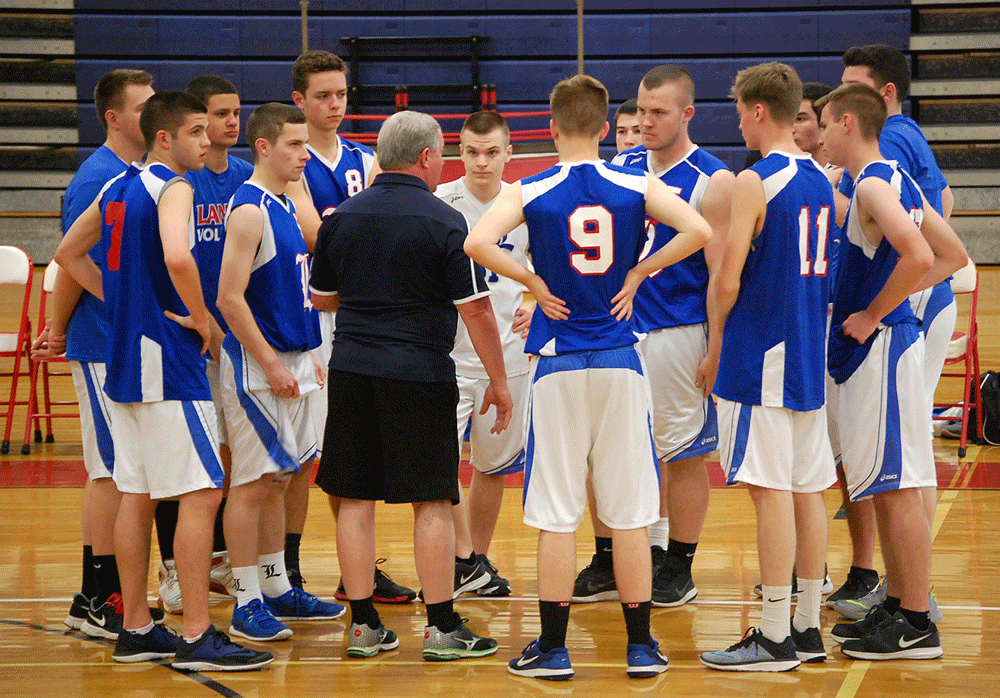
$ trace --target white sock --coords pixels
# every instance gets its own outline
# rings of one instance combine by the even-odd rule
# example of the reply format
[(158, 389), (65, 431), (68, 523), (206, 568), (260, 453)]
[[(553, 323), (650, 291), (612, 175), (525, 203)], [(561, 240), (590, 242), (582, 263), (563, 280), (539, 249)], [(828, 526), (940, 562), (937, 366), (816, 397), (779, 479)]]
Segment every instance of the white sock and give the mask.
[(196, 636), (192, 638), (182, 637), (183, 641), (189, 644), (195, 644), (204, 636), (208, 629)]
[(287, 576), (284, 558), (284, 550), (269, 554), (263, 554), (259, 556), (258, 567), (260, 582), (260, 588), (264, 595), (273, 598), (280, 596), (292, 588)]
[(763, 605), (760, 626), (761, 633), (770, 640), (780, 643), (790, 635), (791, 592), (791, 585), (777, 586), (762, 585)]
[(667, 549), (669, 541), (669, 517), (661, 517), (658, 521), (649, 526), (648, 533), (650, 546), (657, 546), (664, 550)]
[(797, 576), (798, 596), (796, 609), (793, 620), (796, 631), (801, 632), (811, 627), (819, 627), (820, 623), (821, 590), (825, 579), (804, 579)]
[(252, 565), (243, 567), (233, 567), (232, 569), (237, 599), (237, 606), (243, 606), (255, 599), (262, 600), (260, 583), (258, 579), (257, 566)]
[(136, 629), (127, 629), (127, 633), (128, 632), (138, 635), (145, 635), (149, 633), (153, 629), (154, 625), (153, 621), (150, 621), (146, 626)]

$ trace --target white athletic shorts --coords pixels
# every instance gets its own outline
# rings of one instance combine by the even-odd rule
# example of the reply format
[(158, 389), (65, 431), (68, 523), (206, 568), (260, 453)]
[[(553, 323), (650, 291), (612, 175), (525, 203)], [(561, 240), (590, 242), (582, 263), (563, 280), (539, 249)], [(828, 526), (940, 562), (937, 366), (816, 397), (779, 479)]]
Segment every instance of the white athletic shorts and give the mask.
[(801, 493), (822, 492), (836, 482), (835, 468), (827, 434), (826, 407), (802, 412), (780, 407), (740, 404), (720, 398), (718, 406), (720, 437), (720, 460), (729, 485), (741, 482), (771, 489)]
[(651, 431), (651, 396), (641, 357), (633, 346), (609, 350), (574, 353), (551, 357), (536, 357), (532, 362), (532, 384), (529, 411), (529, 426), (524, 491), (524, 523), (535, 528), (556, 532), (574, 532), (583, 519), (587, 499), (586, 486), (588, 475), (592, 481), (600, 520), (613, 529), (634, 529), (648, 526), (659, 519), (659, 473)]
[[(309, 409), (313, 416), (314, 428), (317, 438), (316, 458), (320, 457), (322, 453), (322, 443), (325, 433), (328, 405), (326, 382), (320, 389), (309, 394)], [(335, 328), (335, 312), (319, 311), (320, 327), (322, 342), (320, 346), (312, 350), (313, 355), (325, 371), (329, 371), (329, 364), (332, 351), (332, 341)]]
[(914, 294), (908, 297), (913, 311), (922, 323), (921, 330), (924, 337), (924, 384), (926, 392), (926, 410), (929, 416), (933, 413), (934, 396), (943, 368), (951, 338), (955, 328), (957, 317), (957, 304), (952, 296), (949, 301), (947, 290), (936, 286)]
[(112, 426), (116, 448), (116, 457), (113, 477), (118, 490), (124, 493), (148, 494), (152, 499), (164, 499), (203, 489), (223, 487), (224, 473), (218, 450), (215, 408), (210, 400), (190, 401), (167, 400), (147, 403), (119, 403)]
[(209, 358), (206, 362), (206, 373), (208, 380), (212, 397), (212, 401), (215, 407), (218, 432), (220, 445), (224, 445), (228, 443), (228, 434), (225, 421), (221, 384), (221, 378), (219, 366), (213, 359)]
[(531, 384), (530, 372), (508, 378), (508, 386), (513, 400), (513, 410), (509, 426), (499, 434), (489, 432), (495, 421), (496, 414), (493, 408), (485, 415), (479, 415), (486, 390), (490, 383), (489, 379), (465, 377), (460, 375), (456, 377), (459, 393), (457, 420), (459, 452), (468, 426), (471, 419), (470, 439), (471, 455), (470, 460), (475, 468), (482, 473), (496, 476), (520, 472), (524, 469), (528, 398)]
[(924, 377), (924, 342), (919, 328), (915, 324), (903, 323), (890, 327), (881, 326), (864, 361), (846, 381), (838, 386), (842, 458), (850, 499), (855, 500), (890, 490), (936, 486), (936, 474), (929, 423), (930, 415), (923, 400), (914, 397), (923, 395)]
[(105, 363), (70, 361), (72, 377), (80, 409), (80, 418), (84, 463), (89, 479), (94, 480), (112, 477), (115, 461), (115, 452), (112, 437), (111, 427), (118, 404), (109, 398), (103, 389), (106, 372)]
[(653, 432), (658, 458), (665, 462), (681, 460), (713, 452), (718, 446), (718, 433), (716, 409), (713, 400), (704, 396), (702, 389), (695, 386), (698, 367), (707, 352), (707, 323), (652, 330), (638, 345), (648, 372), (653, 404)]
[(231, 487), (251, 483), (269, 473), (289, 476), (299, 471), (299, 466), (315, 457), (317, 440), (310, 396), (318, 390), (313, 363), (308, 352), (278, 353), (279, 358), (299, 381), (300, 397), (290, 399), (278, 397), (272, 392), (262, 368), (230, 334), (224, 345), (221, 370), (224, 407), (232, 456)]

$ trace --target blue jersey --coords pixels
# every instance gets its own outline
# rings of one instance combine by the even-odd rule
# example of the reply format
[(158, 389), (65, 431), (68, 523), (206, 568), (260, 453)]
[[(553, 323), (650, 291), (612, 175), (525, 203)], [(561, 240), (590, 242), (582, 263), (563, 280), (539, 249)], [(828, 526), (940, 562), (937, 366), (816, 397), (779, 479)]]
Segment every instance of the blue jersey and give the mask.
[(285, 196), (275, 196), (256, 183), (247, 181), (237, 189), (230, 202), (230, 211), (244, 205), (256, 206), (263, 216), (262, 238), (254, 259), (245, 295), (247, 303), (265, 339), (279, 352), (305, 352), (320, 345), (320, 333), (317, 313), (313, 310), (308, 291), (309, 254), (294, 212), (294, 206)]
[(367, 146), (349, 141), (338, 136), (340, 144), (336, 161), (330, 162), (309, 145), (311, 159), (307, 162), (303, 175), (304, 186), (321, 219), (327, 217), (344, 201), (360, 192), (366, 187), (375, 159), (374, 151)]
[[(181, 177), (162, 164), (155, 163), (141, 168), (134, 165), (108, 185), (101, 195), (102, 228), (99, 246), (103, 260), (103, 290), (110, 322), (107, 350), (105, 391), (114, 401), (126, 403), (171, 400), (211, 400), (211, 395), (205, 371), (205, 358), (201, 353), (202, 339), (198, 334), (166, 318), (165, 309), (181, 316), (189, 314), (172, 283), (165, 262), (159, 228), (158, 203), (167, 186), (188, 186)], [(189, 226), (193, 235), (193, 219), (189, 217)]]
[(202, 289), (206, 305), (225, 333), (228, 328), (217, 306), (218, 280), (221, 267), (225, 236), (225, 220), (229, 201), (239, 186), (249, 178), (254, 167), (242, 159), (229, 154), (227, 169), (219, 174), (207, 167), (197, 171), (190, 171), (184, 176), (194, 187), (194, 209), (195, 239), (192, 251), (198, 266)]
[(552, 293), (566, 302), (571, 314), (564, 320), (549, 320), (538, 307), (534, 313), (525, 349), (529, 353), (550, 356), (571, 352), (610, 349), (631, 345), (638, 341), (633, 320), (618, 321), (610, 312), (613, 298), (621, 290), (627, 273), (637, 262), (645, 241), (645, 204), (647, 180), (645, 175), (629, 169), (595, 161), (558, 164), (542, 173), (522, 180), (522, 201), (535, 271), (545, 282)]
[[(699, 250), (688, 257), (654, 274), (640, 285), (634, 301), (634, 311), (638, 328), (643, 332), (662, 328), (702, 323), (707, 321), (706, 298), (708, 283), (708, 270), (703, 250)], [(696, 146), (683, 159), (662, 173), (653, 173), (646, 148), (641, 147), (624, 152), (613, 160), (614, 164), (637, 168), (659, 177), (671, 191), (687, 202), (700, 213), (702, 200), (710, 178), (716, 171), (729, 169), (722, 161)], [(640, 260), (658, 251), (678, 233), (675, 229), (647, 217), (646, 227), (648, 239)]]
[(715, 393), (721, 398), (743, 404), (782, 407), (802, 412), (821, 408), (825, 401), (825, 345), (827, 309), (829, 300), (827, 242), (834, 205), (832, 186), (812, 158), (774, 151), (751, 167), (762, 179), (767, 205), (762, 231), (752, 242), (743, 270), (739, 295), (726, 321)]
[[(62, 230), (63, 236), (79, 216), (92, 204), (106, 184), (126, 170), (129, 166), (107, 146), (103, 145), (83, 162), (65, 192), (62, 211)], [(73, 361), (104, 362), (107, 342), (108, 328), (107, 313), (103, 302), (84, 290), (66, 329), (66, 358)], [(89, 254), (98, 267), (103, 266), (100, 256), (94, 248)]]
[[(844, 320), (852, 314), (868, 307), (884, 286), (896, 265), (900, 256), (884, 237), (877, 245), (872, 245), (865, 237), (860, 222), (855, 195), (848, 210), (841, 250), (831, 324), (828, 365), (832, 376), (838, 384), (847, 380), (864, 360), (879, 330), (875, 331), (863, 345), (843, 334), (841, 327)], [(890, 183), (904, 208), (919, 226), (923, 218), (923, 200), (916, 182), (895, 161), (875, 161), (864, 168), (858, 178), (858, 182), (868, 177), (876, 177)], [(917, 322), (909, 301), (905, 300), (882, 319), (880, 323), (887, 326)]]

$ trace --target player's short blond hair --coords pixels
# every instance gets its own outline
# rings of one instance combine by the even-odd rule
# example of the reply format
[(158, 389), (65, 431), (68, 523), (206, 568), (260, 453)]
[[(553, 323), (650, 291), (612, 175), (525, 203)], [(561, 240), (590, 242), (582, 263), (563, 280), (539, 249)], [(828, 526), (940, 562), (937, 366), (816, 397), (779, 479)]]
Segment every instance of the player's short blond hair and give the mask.
[(878, 141), (883, 127), (887, 119), (887, 107), (884, 99), (879, 91), (863, 83), (846, 83), (815, 101), (815, 107), (822, 112), (823, 108), (829, 104), (831, 113), (838, 121), (847, 113), (853, 114), (857, 119), (862, 137), (867, 141)]
[(553, 89), (550, 95), (550, 108), (552, 117), (561, 133), (572, 136), (598, 136), (607, 120), (609, 104), (608, 92), (602, 83), (593, 77), (581, 74), (560, 81)]
[(742, 101), (746, 105), (765, 104), (775, 123), (786, 125), (794, 122), (803, 98), (802, 82), (794, 69), (789, 65), (777, 62), (768, 62), (739, 71), (730, 90), (731, 98)]

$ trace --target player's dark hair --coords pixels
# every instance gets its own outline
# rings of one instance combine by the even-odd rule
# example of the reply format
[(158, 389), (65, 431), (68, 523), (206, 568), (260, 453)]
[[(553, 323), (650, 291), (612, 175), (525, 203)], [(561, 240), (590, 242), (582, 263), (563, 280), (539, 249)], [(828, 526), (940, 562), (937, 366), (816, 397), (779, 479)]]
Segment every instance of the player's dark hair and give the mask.
[(893, 83), (896, 89), (896, 98), (900, 104), (908, 97), (910, 89), (911, 75), (909, 64), (904, 54), (896, 48), (886, 45), (867, 45), (849, 48), (843, 56), (842, 61), (845, 66), (859, 66), (868, 67), (870, 75), (880, 91), (887, 83)]
[(206, 114), (207, 110), (203, 103), (193, 96), (185, 92), (161, 92), (153, 95), (147, 100), (143, 108), (140, 119), (140, 127), (148, 150), (152, 150), (158, 131), (167, 131), (172, 137), (176, 138), (180, 127), (184, 124), (188, 114)]
[(253, 112), (247, 121), (246, 129), (249, 143), (251, 147), (255, 164), (258, 158), (257, 140), (262, 138), (272, 145), (276, 143), (286, 123), (299, 124), (306, 123), (305, 114), (298, 108), (288, 105), (272, 102), (260, 106)]
[(791, 66), (777, 62), (769, 62), (741, 70), (736, 77), (730, 92), (732, 99), (742, 100), (745, 105), (751, 107), (756, 104), (763, 104), (767, 107), (772, 119), (776, 123), (786, 125), (794, 122), (801, 104), (803, 92), (802, 83), (795, 70)]
[(152, 84), (153, 78), (148, 72), (142, 70), (124, 69), (116, 69), (103, 76), (98, 82), (94, 91), (94, 100), (98, 117), (103, 128), (107, 130), (106, 112), (110, 109), (118, 111), (124, 108), (124, 97), (126, 89), (129, 85), (147, 86)]
[(185, 89), (186, 92), (194, 96), (207, 106), (211, 97), (218, 95), (238, 94), (234, 85), (228, 80), (220, 76), (212, 75), (203, 75), (192, 80)]
[(503, 139), (507, 145), (510, 141), (510, 134), (509, 127), (504, 117), (495, 111), (484, 110), (470, 114), (463, 123), (461, 130), (463, 132), (467, 130), (479, 136), (486, 136), (497, 129), (501, 129), (503, 133)]
[(293, 89), (304, 96), (308, 88), (311, 75), (326, 72), (337, 72), (348, 73), (348, 67), (341, 58), (329, 52), (320, 50), (314, 50), (301, 54), (295, 61), (293, 65), (292, 77)]
[(861, 83), (846, 83), (816, 101), (815, 107), (821, 110), (829, 103), (831, 115), (838, 121), (847, 113), (853, 114), (857, 120), (864, 140), (877, 142), (887, 118), (887, 106), (880, 92), (869, 86)]
[(647, 90), (654, 90), (668, 83), (675, 83), (681, 86), (684, 90), (686, 98), (684, 106), (694, 103), (695, 97), (694, 83), (688, 71), (678, 65), (666, 64), (654, 68), (645, 74), (640, 85)]
[(803, 99), (808, 100), (812, 103), (812, 105), (818, 122), (822, 110), (816, 107), (817, 100), (831, 92), (833, 88), (824, 83), (816, 82), (805, 82), (803, 85)]
[(550, 108), (553, 119), (561, 132), (571, 136), (598, 136), (607, 120), (608, 106), (608, 92), (602, 83), (595, 78), (582, 74), (561, 81), (554, 87), (550, 95)]
[(614, 117), (614, 123), (616, 127), (619, 117), (623, 115), (633, 115), (637, 114), (637, 100), (634, 97), (621, 104), (616, 111)]

